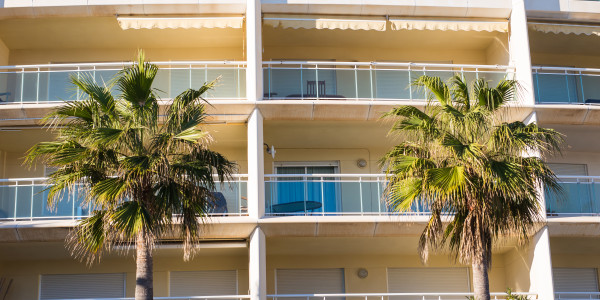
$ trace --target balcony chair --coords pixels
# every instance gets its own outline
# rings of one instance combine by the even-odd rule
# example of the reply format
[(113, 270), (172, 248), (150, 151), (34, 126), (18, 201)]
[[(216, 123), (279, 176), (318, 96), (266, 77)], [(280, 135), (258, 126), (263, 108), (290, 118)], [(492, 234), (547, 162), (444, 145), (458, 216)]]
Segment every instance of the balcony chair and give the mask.
[[(317, 96), (321, 97), (325, 97), (326, 85), (325, 81), (318, 81), (318, 87), (317, 85), (317, 81), (307, 81), (307, 88), (305, 97), (312, 98), (316, 98)], [(317, 93), (318, 90), (318, 95)]]

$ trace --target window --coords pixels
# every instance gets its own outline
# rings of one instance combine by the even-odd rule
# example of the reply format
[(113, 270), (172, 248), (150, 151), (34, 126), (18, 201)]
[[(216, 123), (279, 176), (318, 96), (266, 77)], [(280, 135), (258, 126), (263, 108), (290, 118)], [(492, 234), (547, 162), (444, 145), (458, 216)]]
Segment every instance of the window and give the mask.
[[(598, 292), (598, 285), (597, 270), (594, 268), (553, 268), (553, 275), (555, 292)], [(570, 295), (566, 294), (559, 297), (562, 298), (581, 298), (583, 295)], [(589, 298), (585, 295), (586, 298), (591, 299), (597, 299), (597, 295), (593, 298)]]
[(418, 293), (422, 292), (429, 293), (466, 293), (470, 292), (469, 276), (469, 272), (467, 268), (388, 268), (388, 292), (393, 293)]
[(41, 275), (40, 284), (40, 299), (73, 299), (96, 298), (120, 298), (125, 297), (125, 273), (107, 273), (103, 274), (45, 274)]
[(317, 293), (334, 294), (345, 293), (344, 273), (344, 269), (340, 268), (333, 268), (329, 269), (276, 269), (276, 294), (313, 294)]
[(221, 295), (237, 295), (237, 272), (234, 270), (212, 270), (208, 271), (176, 271), (170, 272), (170, 296), (173, 297), (200, 296)]

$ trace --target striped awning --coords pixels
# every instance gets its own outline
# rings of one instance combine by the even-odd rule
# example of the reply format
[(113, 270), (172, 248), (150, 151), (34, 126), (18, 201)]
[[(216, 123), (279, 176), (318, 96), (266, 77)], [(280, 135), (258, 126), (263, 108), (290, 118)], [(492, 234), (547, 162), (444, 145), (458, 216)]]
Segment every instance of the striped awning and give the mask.
[(226, 17), (117, 17), (117, 20), (120, 26), (123, 30), (132, 29), (191, 29), (214, 28), (242, 28), (244, 19), (244, 16), (228, 16)]
[(393, 30), (430, 30), (453, 31), (477, 31), (500, 32), (508, 32), (508, 21), (503, 19), (501, 20), (487, 20), (483, 21), (463, 20), (446, 20), (422, 19), (390, 18), (391, 28)]
[(346, 16), (330, 15), (272, 15), (266, 14), (263, 19), (264, 25), (271, 26), (277, 28), (290, 28), (297, 29), (301, 28), (306, 29), (338, 29), (345, 30), (349, 29), (354, 30), (366, 30), (385, 31), (387, 22), (385, 17)]
[(547, 33), (553, 33), (557, 34), (560, 33), (564, 34), (587, 35), (593, 35), (600, 36), (600, 26), (587, 25), (571, 24), (547, 23), (541, 23), (531, 22), (533, 23), (528, 23), (528, 27), (533, 30), (542, 32)]

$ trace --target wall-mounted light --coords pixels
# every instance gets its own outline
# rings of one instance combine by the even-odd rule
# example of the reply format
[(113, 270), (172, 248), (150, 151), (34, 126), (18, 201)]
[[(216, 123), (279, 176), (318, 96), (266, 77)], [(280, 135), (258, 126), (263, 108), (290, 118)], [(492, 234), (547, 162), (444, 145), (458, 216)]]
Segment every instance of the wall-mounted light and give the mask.
[(356, 162), (357, 166), (360, 168), (365, 168), (367, 165), (367, 161), (364, 159), (358, 159)]
[(266, 146), (266, 152), (271, 155), (273, 159), (274, 159), (276, 151), (273, 145), (270, 146), (266, 143), (263, 144)]
[(357, 272), (357, 276), (362, 279), (366, 278), (368, 275), (368, 271), (364, 268), (359, 268)]

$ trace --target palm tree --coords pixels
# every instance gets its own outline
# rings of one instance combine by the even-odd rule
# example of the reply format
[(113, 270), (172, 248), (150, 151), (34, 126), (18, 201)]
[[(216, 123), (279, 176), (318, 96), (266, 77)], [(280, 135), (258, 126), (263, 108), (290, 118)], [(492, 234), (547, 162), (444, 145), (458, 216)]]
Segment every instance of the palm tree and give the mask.
[(529, 236), (537, 230), (542, 218), (542, 209), (539, 203), (541, 183), (553, 191), (561, 191), (555, 175), (544, 162), (543, 155), (559, 152), (563, 136), (554, 130), (542, 128), (534, 123), (504, 122), (502, 108), (519, 94), (517, 84), (514, 80), (503, 80), (493, 89), (482, 79), (474, 80), (471, 90), (458, 74), (450, 79), (448, 85), (437, 77), (421, 76), (412, 83), (428, 93), (428, 102), (423, 111), (413, 106), (399, 106), (384, 115), (395, 120), (390, 132), (404, 139), (380, 160), (389, 174), (386, 199), (395, 211), (408, 211), (417, 203), (430, 209), (431, 215), (420, 238), (419, 249), (422, 259), (426, 261), (431, 250), (448, 249), (460, 263), (472, 265), (475, 300), (490, 300), (488, 270), (491, 264), (493, 242), (504, 236), (516, 236), (520, 242), (526, 242)]
[[(189, 89), (179, 95), (163, 109), (152, 86), (158, 67), (145, 61), (141, 51), (135, 64), (120, 71), (111, 84), (99, 86), (91, 76), (71, 77), (72, 83), (86, 96), (86, 100), (68, 103), (56, 109), (44, 119), (47, 125), (56, 125), (57, 140), (36, 144), (27, 153), (27, 163), (32, 164), (39, 159), (58, 170), (50, 175), (48, 202), (53, 207), (64, 192), (84, 187), (86, 195), (83, 203), (95, 208), (90, 217), (79, 222), (67, 240), (74, 255), (91, 263), (98, 260), (103, 250), (128, 247), (136, 244), (136, 299), (153, 299), (153, 245), (163, 236), (181, 236), (184, 246), (184, 258), (189, 259), (195, 245), (199, 240), (202, 223), (212, 202), (216, 179), (222, 182), (230, 177), (235, 165), (220, 154), (207, 149), (211, 138), (208, 133), (198, 128), (206, 119), (203, 95), (214, 83), (205, 84), (197, 90)], [(111, 88), (116, 85), (117, 95), (111, 95)]]

